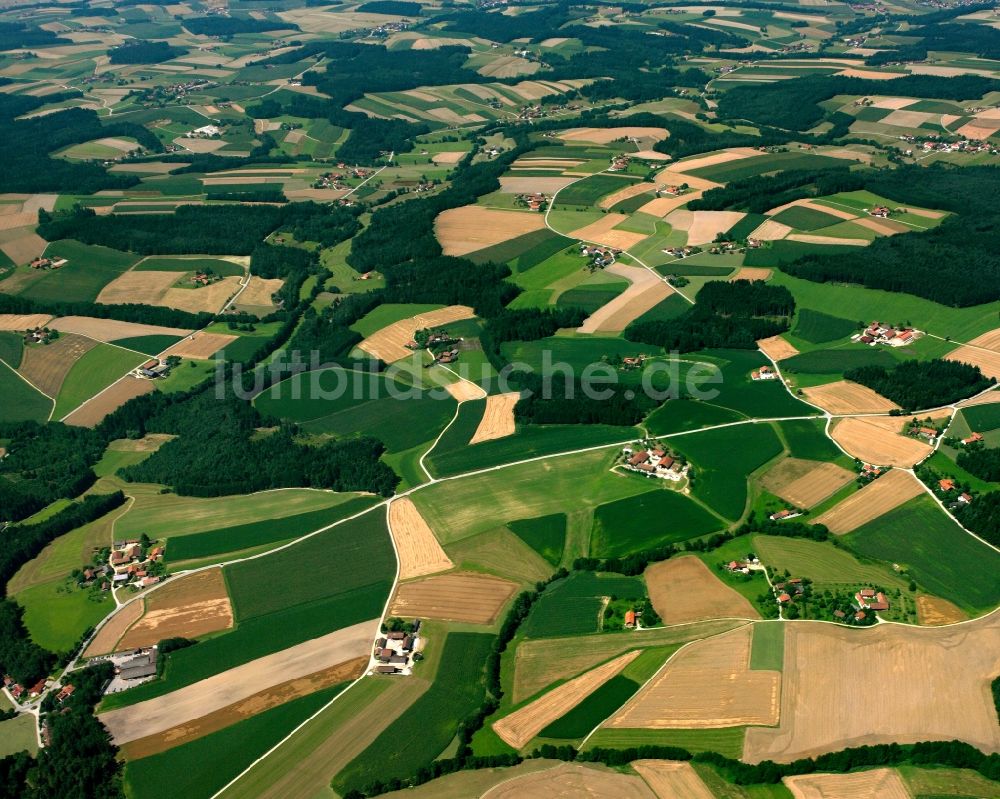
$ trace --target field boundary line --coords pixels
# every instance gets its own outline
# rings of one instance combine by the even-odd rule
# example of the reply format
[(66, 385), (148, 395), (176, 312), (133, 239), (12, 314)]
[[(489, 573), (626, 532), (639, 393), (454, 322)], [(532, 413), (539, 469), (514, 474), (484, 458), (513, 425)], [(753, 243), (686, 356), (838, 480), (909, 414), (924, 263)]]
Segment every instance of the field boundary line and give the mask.
[(756, 620), (750, 620), (745, 624), (738, 625), (730, 629), (685, 642), (667, 658), (664, 662), (638, 689), (629, 699), (601, 721), (581, 740), (578, 751), (583, 751), (585, 744), (611, 717), (615, 713), (635, 698), (670, 664), (673, 659), (689, 646), (701, 642), (742, 629), (748, 624), (752, 625)]
[(920, 485), (925, 492), (931, 496), (938, 505), (945, 513), (958, 527), (977, 540), (996, 552), (1000, 554), (1000, 548), (982, 538), (977, 534), (965, 527), (950, 511), (946, 506), (923, 481), (919, 480), (912, 469), (906, 469)]
[[(276, 751), (299, 731), (325, 711), (368, 675), (367, 670), (352, 682), (328, 702), (299, 724), (270, 749), (261, 755), (229, 782), (211, 796), (210, 799), (216, 799), (246, 775), (257, 765)], [(393, 550), (396, 564), (394, 578), (379, 620), (384, 621), (399, 584), (400, 566), (400, 558), (392, 532), (389, 513), (394, 497), (385, 502), (387, 531)], [(373, 655), (370, 647), (369, 652), (369, 668), (371, 665)]]
[(37, 391), (44, 396), (53, 401), (53, 408), (50, 412), (50, 418), (55, 406), (55, 398), (46, 393), (36, 386), (24, 375), (18, 370), (2, 359), (0, 359), (0, 363), (2, 363), (6, 366), (33, 389)]

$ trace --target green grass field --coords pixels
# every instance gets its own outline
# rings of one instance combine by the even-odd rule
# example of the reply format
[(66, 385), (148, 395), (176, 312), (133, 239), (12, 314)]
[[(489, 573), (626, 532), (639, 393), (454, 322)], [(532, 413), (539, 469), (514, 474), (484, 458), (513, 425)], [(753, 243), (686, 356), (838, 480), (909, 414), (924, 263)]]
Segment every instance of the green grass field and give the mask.
[(850, 534), (844, 538), (850, 547), (864, 556), (899, 564), (906, 568), (916, 581), (930, 592), (949, 600), (965, 609), (977, 612), (993, 608), (1000, 600), (1000, 583), (994, 577), (1000, 570), (1000, 555), (963, 531), (927, 496), (920, 496)]
[(295, 699), (222, 729), (168, 750), (127, 764), (125, 780), (129, 795), (153, 799), (172, 799), (177, 796), (196, 797), (209, 797), (224, 786), (303, 721), (336, 696), (346, 685), (341, 684)]
[(266, 544), (290, 540), (355, 514), (377, 502), (375, 497), (344, 494), (337, 496), (343, 501), (327, 508), (278, 519), (269, 519), (242, 525), (211, 530), (170, 539), (166, 552), (170, 563), (237, 552)]
[(700, 432), (671, 439), (671, 446), (685, 454), (693, 464), (692, 493), (714, 510), (729, 519), (736, 520), (743, 514), (747, 499), (747, 481), (750, 473), (781, 453), (783, 448), (773, 428), (767, 424), (747, 424), (734, 427)]
[(598, 630), (598, 613), (601, 607), (603, 596), (615, 596), (620, 599), (640, 599), (646, 595), (646, 588), (641, 578), (598, 574), (591, 572), (573, 572), (569, 577), (551, 584), (533, 607), (521, 630), (526, 637), (534, 638), (593, 633)]
[(898, 361), (886, 348), (873, 348), (853, 343), (837, 349), (819, 349), (809, 352), (804, 352), (781, 361), (782, 372), (798, 373), (810, 375), (840, 375), (851, 369), (874, 365), (892, 368)]
[(842, 167), (846, 164), (845, 160), (811, 153), (785, 152), (758, 156), (726, 162), (691, 170), (691, 175), (723, 183), (750, 177), (768, 172), (792, 170), (811, 170)]
[(780, 212), (772, 217), (775, 221), (793, 228), (805, 231), (812, 231), (834, 225), (841, 221), (838, 217), (811, 208), (800, 206), (792, 206)]
[(598, 731), (588, 740), (586, 749), (598, 747), (615, 748), (629, 748), (647, 745), (680, 747), (692, 752), (716, 752), (732, 759), (738, 759), (742, 756), (745, 728), (741, 727), (697, 730), (659, 730), (606, 728)]
[(511, 531), (546, 560), (554, 566), (558, 565), (565, 546), (567, 519), (565, 513), (557, 513), (530, 519), (515, 520), (506, 525)]
[[(599, 506), (595, 511), (590, 550), (595, 557), (615, 557), (670, 543), (676, 543), (721, 529), (722, 523), (710, 513), (680, 493), (661, 486), (659, 490), (653, 490), (643, 494)], [(653, 479), (654, 484), (661, 482)]]
[(556, 204), (563, 206), (589, 206), (594, 204), (602, 197), (626, 187), (638, 181), (638, 177), (622, 175), (598, 174), (583, 179), (560, 190), (556, 196)]
[(11, 719), (0, 722), (0, 759), (23, 751), (35, 754), (38, 749), (35, 720), (33, 716), (27, 714), (23, 714)]
[[(568, 457), (553, 457), (454, 480), (440, 482), (413, 494), (412, 498), (431, 528), (444, 545), (505, 525), (513, 520), (533, 518), (566, 511), (566, 497), (574, 497), (577, 511), (654, 489), (648, 482), (610, 473), (616, 454), (607, 450), (597, 450)], [(483, 502), (483, 497), (489, 497), (489, 502)]]
[(538, 735), (543, 738), (576, 740), (584, 737), (596, 726), (607, 718), (627, 701), (640, 687), (638, 683), (622, 675), (617, 675), (593, 692), (574, 708), (560, 718), (546, 726)]
[(817, 586), (832, 584), (876, 584), (883, 587), (905, 587), (907, 583), (889, 568), (878, 562), (863, 562), (850, 552), (839, 548), (828, 542), (819, 542), (798, 538), (759, 535), (753, 537), (753, 544), (759, 557), (767, 566), (780, 571), (787, 570), (795, 576), (811, 578)]
[(71, 650), (86, 630), (94, 626), (115, 607), (108, 592), (80, 589), (64, 578), (27, 588), (14, 597), (25, 610), (24, 621), (33, 641), (53, 652), (65, 652)]
[(1000, 403), (994, 404), (981, 405), (964, 408), (961, 412), (970, 428), (971, 429), (978, 432), (986, 432), (1000, 428)]
[(793, 420), (774, 423), (785, 443), (790, 455), (793, 457), (810, 460), (831, 461), (843, 456), (843, 454), (825, 433), (825, 420)]
[(170, 335), (149, 335), (120, 339), (110, 342), (120, 347), (133, 350), (150, 355), (156, 355), (165, 350), (173, 344), (181, 340), (182, 337)]
[[(374, 511), (344, 523), (272, 555), (225, 567), (225, 576), (229, 587), (236, 619), (241, 622), (292, 608), (357, 592), (366, 595), (372, 592), (387, 594), (395, 572), (395, 560), (383, 512)], [(290, 580), (288, 576), (303, 568), (308, 570), (308, 579)], [(328, 620), (331, 631), (347, 624), (338, 624), (334, 617)]]
[(0, 393), (3, 397), (3, 401), (0, 405), (0, 422), (17, 422), (30, 420), (44, 422), (48, 418), (53, 405), (51, 400), (26, 382), (12, 369), (6, 363), (0, 362)]
[(24, 297), (43, 302), (94, 301), (105, 286), (132, 266), (138, 258), (134, 255), (99, 246), (86, 245), (74, 240), (64, 240), (51, 243), (44, 252), (47, 258), (66, 258), (68, 263), (59, 269), (48, 271), (29, 285), (22, 293)]
[(675, 399), (667, 402), (647, 416), (644, 423), (651, 435), (663, 435), (718, 425), (740, 420), (744, 416), (735, 411), (715, 405), (686, 399)]
[(806, 308), (799, 311), (793, 331), (794, 335), (799, 338), (814, 344), (820, 344), (851, 336), (858, 328), (857, 322)]
[(784, 659), (784, 641), (785, 625), (779, 621), (754, 623), (753, 630), (750, 663), (750, 668), (754, 670), (782, 670)]
[[(184, 272), (200, 270), (211, 270), (217, 274), (224, 276), (243, 276), (245, 272), (244, 268), (238, 264), (227, 260), (211, 257), (161, 257), (151, 256), (142, 260), (134, 267), (135, 271), (169, 271)], [(227, 191), (232, 187), (226, 186)]]
[(445, 641), (437, 674), (432, 685), (409, 709), (401, 718), (384, 731), (334, 778), (333, 787), (341, 795), (352, 789), (363, 789), (375, 781), (412, 776), (419, 769), (428, 765), (444, 751), (455, 735), (459, 722), (479, 706), (484, 694), (484, 665), (495, 638), (489, 634), (465, 632), (449, 632)]
[(370, 336), (382, 329), (399, 321), (411, 318), (416, 315), (439, 309), (445, 306), (437, 304), (399, 304), (387, 303), (378, 306), (349, 328), (366, 337)]
[(718, 371), (708, 371), (708, 380), (698, 388), (709, 393), (703, 398), (711, 404), (730, 408), (751, 418), (769, 418), (791, 416), (806, 416), (817, 413), (816, 409), (798, 400), (778, 381), (752, 381), (749, 373), (767, 363), (758, 352), (750, 350), (707, 350), (702, 352), (685, 355), (688, 359), (718, 363)]
[(57, 397), (53, 418), (60, 419), (89, 399), (113, 383), (146, 360), (144, 356), (128, 350), (102, 343), (89, 350), (75, 362), (67, 374)]
[(24, 349), (22, 336), (18, 333), (7, 331), (0, 331), (0, 359), (13, 369), (17, 369), (20, 366)]

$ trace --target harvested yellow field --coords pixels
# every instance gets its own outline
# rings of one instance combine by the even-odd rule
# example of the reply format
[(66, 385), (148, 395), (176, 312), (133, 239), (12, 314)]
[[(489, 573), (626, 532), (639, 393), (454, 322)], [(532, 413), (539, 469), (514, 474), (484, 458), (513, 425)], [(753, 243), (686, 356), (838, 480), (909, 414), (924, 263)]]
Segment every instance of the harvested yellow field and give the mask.
[(867, 463), (908, 468), (921, 461), (932, 453), (932, 447), (925, 442), (896, 433), (881, 425), (862, 418), (846, 418), (837, 422), (831, 429), (831, 437), (849, 454)]
[(1000, 402), (1000, 390), (995, 388), (987, 392), (958, 403), (958, 407), (966, 407)]
[(766, 489), (796, 508), (809, 509), (817, 505), (853, 480), (855, 474), (836, 464), (790, 458), (786, 458), (765, 473), (761, 481)]
[(460, 378), (444, 386), (445, 390), (456, 400), (461, 403), (462, 402), (483, 398), (487, 393), (484, 389), (473, 382), (464, 378)]
[(167, 694), (102, 714), (100, 718), (119, 745), (155, 734), (207, 715), (273, 686), (308, 675), (367, 654), (378, 628), (379, 620), (373, 619), (334, 632), (228, 670)]
[[(229, 276), (203, 287), (195, 288), (168, 288), (159, 304), (169, 307), (196, 313), (204, 312), (215, 313), (219, 312), (230, 298), (238, 291), (241, 284), (241, 278), (234, 276)], [(151, 274), (147, 272), (140, 274)]]
[(606, 144), (627, 138), (634, 139), (648, 139), (654, 141), (660, 141), (668, 136), (668, 132), (665, 128), (651, 127), (629, 127), (602, 128), (582, 128), (570, 130), (559, 135), (560, 139), (571, 141), (582, 141), (599, 144)]
[(781, 686), (781, 672), (749, 669), (749, 664), (753, 625), (747, 625), (713, 638), (693, 643), (683, 648), (604, 725), (614, 728), (663, 729), (702, 729), (754, 725), (773, 725), (778, 723)]
[(735, 618), (758, 619), (760, 615), (745, 597), (723, 583), (713, 574), (701, 559), (693, 556), (683, 556), (659, 562), (648, 567), (644, 574), (650, 598), (654, 608), (666, 625), (715, 618)]
[(864, 70), (852, 68), (848, 68), (834, 74), (841, 76), (860, 78), (874, 80), (889, 80), (905, 76), (905, 73), (897, 73), (881, 72), (870, 70)]
[(139, 598), (121, 607), (99, 630), (83, 653), (84, 659), (111, 653), (125, 631), (141, 617), (144, 611), (143, 599)]
[(938, 626), (967, 620), (968, 616), (960, 609), (952, 603), (941, 598), (927, 595), (919, 595), (916, 602), (919, 623), (926, 626)]
[(771, 278), (772, 270), (768, 268), (750, 267), (742, 267), (728, 279), (731, 281), (739, 280), (756, 281), (765, 281)]
[[(962, 740), (988, 753), (1000, 752), (1000, 731), (989, 685), (997, 673), (1000, 648), (1000, 614), (995, 613), (976, 621), (951, 627), (927, 628), (888, 624), (860, 630), (825, 624), (794, 622), (786, 623), (781, 724), (776, 729), (752, 728), (746, 731), (743, 758), (753, 763), (767, 759), (784, 762), (854, 746), (925, 741)], [(831, 675), (855, 674), (860, 663), (868, 675), (884, 675), (884, 679), (831, 679)]]
[(871, 217), (860, 217), (852, 221), (856, 224), (873, 231), (878, 235), (889, 236), (901, 233), (912, 232), (913, 228), (896, 221), (889, 219), (878, 219)]
[(710, 155), (697, 157), (677, 163), (672, 166), (672, 171), (676, 172), (685, 173), (705, 167), (761, 155), (758, 151), (751, 148), (734, 148)]
[(62, 421), (67, 424), (85, 427), (94, 427), (109, 414), (133, 398), (152, 392), (155, 388), (155, 382), (127, 375), (84, 403), (65, 417)]
[(539, 732), (574, 708), (596, 690), (618, 674), (640, 654), (640, 650), (632, 650), (563, 684), (493, 724), (494, 731), (507, 743), (515, 749), (521, 749), (537, 736)]
[(52, 398), (56, 397), (66, 376), (75, 363), (88, 351), (99, 344), (94, 340), (74, 334), (65, 334), (47, 345), (37, 345), (25, 347), (21, 364), (17, 371), (43, 393)]
[(771, 359), (776, 362), (793, 356), (798, 354), (798, 350), (791, 344), (779, 335), (756, 341), (761, 351)]
[(545, 227), (544, 215), (536, 212), (500, 210), (472, 205), (443, 211), (435, 220), (435, 232), (445, 255), (460, 256), (498, 244)]
[(584, 162), (578, 159), (568, 158), (534, 158), (527, 157), (520, 158), (512, 164), (512, 169), (570, 169), (580, 165)]
[(198, 331), (174, 344), (162, 353), (163, 358), (173, 355), (183, 358), (207, 360), (239, 337), (234, 335), (213, 333), (207, 333), (203, 331)]
[(581, 333), (613, 333), (622, 331), (634, 320), (674, 293), (674, 289), (650, 270), (626, 265), (618, 262), (604, 269), (608, 273), (623, 277), (630, 281), (629, 288), (589, 316), (577, 330)]
[(221, 568), (213, 568), (170, 580), (167, 584), (149, 594), (145, 601), (145, 612), (123, 636), (114, 651), (120, 651), (153, 645), (167, 638), (182, 637), (191, 639), (233, 627), (233, 612)]
[(473, 308), (455, 305), (417, 315), (411, 318), (394, 323), (376, 332), (357, 345), (373, 357), (380, 359), (386, 363), (391, 363), (412, 355), (412, 351), (403, 345), (412, 340), (416, 330), (439, 327), (454, 322), (475, 317)]
[(656, 190), (656, 184), (641, 182), (637, 182), (628, 185), (602, 198), (598, 204), (601, 209), (608, 209), (622, 201), (644, 193), (650, 193)]
[(650, 161), (659, 161), (663, 162), (671, 160), (671, 156), (652, 150), (639, 150), (634, 155), (635, 158)]
[(788, 240), (806, 243), (829, 245), (840, 245), (866, 247), (871, 243), (866, 239), (844, 238), (810, 234), (800, 234), (792, 233), (787, 236)]
[(822, 204), (806, 199), (799, 199), (775, 208), (768, 212), (768, 216), (772, 216), (792, 207), (801, 207), (816, 211), (845, 220), (855, 220), (860, 214), (845, 209)]
[(0, 331), (10, 331), (21, 332), (34, 328), (47, 326), (53, 318), (50, 314), (0, 314)]
[(153, 305), (160, 305), (168, 289), (182, 277), (181, 273), (166, 271), (127, 271), (106, 285), (99, 294), (96, 301), (103, 304), (139, 303)]
[(631, 763), (632, 768), (644, 779), (659, 799), (713, 799), (714, 796), (689, 763), (660, 760), (638, 760)]
[(192, 330), (171, 327), (80, 316), (66, 316), (53, 320), (50, 325), (54, 329), (68, 333), (76, 333), (103, 342), (109, 342), (124, 338), (158, 335), (175, 336), (188, 336)]
[(796, 799), (910, 799), (910, 795), (897, 771), (887, 768), (879, 768), (856, 773), (840, 774), (816, 774), (785, 777), (782, 781)]
[(814, 523), (826, 525), (834, 534), (846, 534), (883, 515), (909, 500), (923, 493), (923, 488), (917, 479), (908, 472), (894, 469), (870, 483), (844, 500), (814, 519)]
[(527, 177), (505, 176), (500, 178), (501, 192), (517, 194), (526, 193), (541, 193), (551, 195), (573, 182), (575, 178), (568, 176), (539, 176)]
[(1000, 378), (1000, 329), (995, 329), (984, 334), (959, 347), (944, 357), (948, 360), (958, 361), (978, 366), (983, 373), (989, 377)]
[(652, 199), (644, 205), (639, 208), (639, 212), (659, 217), (663, 217), (679, 208), (689, 202), (700, 197), (702, 193), (701, 191), (675, 196), (668, 195)]
[(283, 279), (266, 279), (255, 276), (251, 276), (247, 285), (239, 295), (238, 300), (239, 305), (264, 306), (275, 306), (271, 296), (281, 289), (284, 283)]
[[(560, 638), (532, 639), (522, 642), (515, 651), (512, 698), (515, 703), (521, 702), (556, 682), (569, 679), (605, 661), (634, 648), (633, 637), (629, 635), (592, 634), (584, 636), (569, 636)], [(647, 630), (642, 633), (644, 646), (663, 646), (683, 643), (693, 639), (707, 637), (746, 624), (742, 621), (726, 620), (713, 620)]]
[(438, 165), (451, 165), (456, 164), (462, 160), (466, 155), (466, 151), (449, 151), (435, 153), (432, 157), (432, 161)]
[(667, 217), (666, 221), (676, 228), (687, 232), (687, 245), (700, 245), (707, 244), (715, 240), (720, 233), (725, 233), (745, 216), (744, 212), (724, 211), (695, 211), (679, 210)]
[(520, 392), (509, 392), (501, 394), (488, 396), (483, 417), (469, 443), (473, 444), (505, 437), (513, 434), (515, 430), (514, 408), (520, 398)]
[(640, 776), (623, 774), (603, 767), (585, 766), (573, 763), (564, 763), (547, 770), (519, 776), (495, 786), (482, 795), (479, 799), (574, 799), (580, 797), (613, 797), (617, 799), (657, 799)]
[(760, 241), (773, 241), (783, 239), (792, 232), (792, 228), (785, 224), (769, 219), (760, 224), (749, 236)]
[[(670, 186), (679, 186), (685, 184), (690, 188), (700, 193), (700, 192), (714, 188), (720, 187), (722, 184), (703, 178), (681, 172), (672, 167), (669, 167), (657, 173), (656, 178), (657, 185)], [(697, 195), (692, 194), (682, 195), (690, 199)]]
[(869, 388), (856, 383), (842, 380), (819, 386), (802, 388), (804, 396), (813, 404), (835, 415), (861, 413), (886, 413), (900, 406)]
[(392, 614), (421, 618), (431, 618), (477, 624), (490, 624), (495, 621), (504, 605), (517, 589), (517, 585), (510, 581), (487, 574), (455, 572), (401, 584), (398, 588), (391, 607)]
[(431, 530), (412, 501), (407, 496), (394, 501), (390, 504), (388, 514), (389, 526), (399, 561), (399, 579), (403, 580), (447, 570), (453, 568), (454, 564), (444, 551)]
[(905, 108), (918, 102), (915, 98), (895, 97), (885, 97), (880, 99), (875, 100), (872, 107), (883, 109), (896, 110)]
[(627, 250), (645, 239), (648, 234), (613, 229), (618, 225), (628, 219), (628, 215), (617, 213), (607, 213), (599, 220), (569, 233), (568, 237), (596, 243), (615, 248)]
[(5, 254), (16, 264), (27, 264), (34, 258), (42, 255), (49, 244), (29, 228), (18, 228), (24, 232), (0, 243), (0, 250)]
[(905, 110), (895, 110), (880, 120), (880, 124), (885, 124), (910, 128), (917, 128), (925, 123), (933, 120), (936, 115), (931, 113)]

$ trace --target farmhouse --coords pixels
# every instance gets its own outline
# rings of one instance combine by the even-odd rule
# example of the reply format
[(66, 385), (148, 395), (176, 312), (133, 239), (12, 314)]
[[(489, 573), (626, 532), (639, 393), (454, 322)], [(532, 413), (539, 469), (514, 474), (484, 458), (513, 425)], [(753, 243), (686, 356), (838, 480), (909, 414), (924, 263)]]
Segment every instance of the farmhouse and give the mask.
[(212, 138), (220, 135), (222, 131), (218, 126), (211, 124), (194, 129), (186, 134), (188, 138)]
[(70, 697), (75, 690), (75, 688), (72, 684), (68, 684), (62, 688), (56, 697), (56, 701), (60, 703), (64, 702), (68, 698)]
[(157, 358), (152, 358), (134, 369), (132, 373), (134, 376), (143, 379), (154, 379), (166, 376), (170, 370), (170, 366), (165, 362)]
[(580, 242), (581, 255), (590, 258), (590, 264), (592, 267), (601, 268), (614, 264), (618, 255), (622, 252), (620, 249), (595, 245), (590, 245)]
[(375, 639), (373, 657), (375, 663), (372, 674), (401, 674), (406, 676), (411, 674), (413, 662), (422, 658), (421, 654), (415, 650), (419, 649), (420, 639), (417, 633), (420, 627), (420, 620), (414, 620), (410, 625), (403, 624), (401, 619), (394, 619), (389, 622), (393, 626), (401, 626), (412, 631), (398, 630), (391, 630)]
[(923, 332), (910, 327), (903, 327), (895, 328), (888, 323), (873, 321), (864, 331), (851, 337), (852, 341), (859, 342), (873, 347), (880, 344), (895, 347), (899, 347), (909, 345), (924, 335)]
[(653, 477), (670, 480), (676, 482), (687, 476), (689, 469), (688, 464), (677, 457), (668, 453), (657, 445), (653, 445), (634, 451), (627, 447), (623, 449), (623, 468), (643, 474), (648, 477)]
[(779, 377), (778, 373), (769, 366), (765, 365), (756, 370), (751, 373), (751, 379), (755, 381), (770, 380), (776, 379)]
[(886, 611), (890, 606), (888, 601), (883, 592), (870, 588), (864, 588), (855, 593), (855, 607), (859, 610)]
[(624, 613), (624, 626), (627, 628), (636, 628), (636, 615), (635, 611), (630, 609)]
[(972, 432), (970, 436), (964, 439), (962, 439), (961, 443), (966, 446), (975, 443), (982, 442), (983, 438), (982, 434), (978, 432)]
[(134, 656), (118, 664), (116, 671), (118, 678), (124, 681), (143, 680), (155, 676), (157, 672), (157, 649), (154, 647), (146, 650), (137, 650)]
[(941, 491), (949, 492), (955, 489), (956, 485), (953, 479), (947, 478), (943, 478), (939, 480), (939, 487)]
[(518, 203), (527, 207), (532, 211), (544, 212), (548, 206), (550, 199), (544, 193), (536, 192), (515, 195)]
[(802, 515), (800, 512), (789, 509), (783, 509), (769, 515), (769, 519), (773, 521), (781, 521), (797, 517)]

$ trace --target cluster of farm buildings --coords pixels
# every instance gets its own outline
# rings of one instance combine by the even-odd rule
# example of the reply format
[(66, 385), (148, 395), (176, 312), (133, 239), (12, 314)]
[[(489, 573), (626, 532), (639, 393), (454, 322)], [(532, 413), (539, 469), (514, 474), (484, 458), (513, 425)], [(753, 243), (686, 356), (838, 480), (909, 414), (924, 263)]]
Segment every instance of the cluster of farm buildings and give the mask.
[(516, 195), (516, 201), (530, 210), (538, 212), (544, 212), (548, 206), (550, 199), (543, 193), (537, 192)]
[(58, 258), (52, 259), (42, 256), (38, 256), (29, 263), (30, 268), (37, 270), (48, 270), (59, 269), (68, 263), (67, 259), (63, 258)]
[(650, 478), (665, 479), (676, 482), (681, 480), (688, 475), (690, 466), (685, 461), (668, 452), (658, 445), (643, 446), (637, 449), (627, 446), (622, 450), (623, 460), (621, 466), (630, 471), (636, 472)]
[[(154, 569), (154, 565), (162, 562), (165, 548), (161, 545), (152, 546), (146, 553), (138, 538), (115, 542), (108, 558), (108, 565), (113, 573), (111, 580), (115, 587), (131, 583), (143, 589), (160, 581), (160, 577), (151, 573)], [(96, 570), (84, 570), (84, 578), (88, 576), (87, 572)]]
[(589, 258), (589, 266), (596, 268), (603, 268), (611, 265), (615, 263), (618, 255), (622, 253), (621, 249), (581, 242), (580, 247), (581, 254), (585, 257)]
[(780, 377), (776, 370), (767, 365), (764, 365), (751, 372), (751, 380), (756, 381), (762, 381), (778, 379)]
[(885, 322), (873, 321), (865, 330), (851, 337), (852, 341), (859, 342), (871, 346), (875, 346), (880, 344), (895, 347), (899, 347), (909, 345), (924, 335), (923, 332), (910, 327), (904, 326), (895, 327)]
[(143, 379), (154, 379), (164, 377), (168, 375), (171, 367), (164, 361), (162, 361), (158, 358), (152, 358), (135, 368), (132, 373), (136, 377)]
[(24, 331), (23, 336), (23, 342), (26, 345), (39, 344), (47, 344), (59, 337), (60, 333), (56, 330), (43, 327), (36, 327)]
[(373, 657), (375, 664), (372, 670), (374, 674), (408, 676), (412, 674), (413, 664), (419, 654), (419, 650), (422, 646), (422, 638), (418, 635), (421, 624), (420, 620), (415, 620), (412, 625), (412, 632), (398, 631), (391, 631), (376, 639), (374, 648)]

